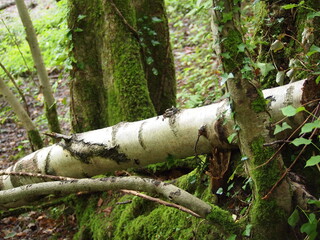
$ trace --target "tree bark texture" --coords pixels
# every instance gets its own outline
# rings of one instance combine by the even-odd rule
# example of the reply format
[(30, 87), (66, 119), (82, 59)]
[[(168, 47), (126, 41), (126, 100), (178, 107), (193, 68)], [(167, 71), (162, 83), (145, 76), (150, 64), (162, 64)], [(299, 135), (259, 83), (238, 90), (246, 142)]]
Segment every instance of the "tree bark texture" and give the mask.
[(102, 63), (104, 79), (104, 86), (107, 90), (107, 95), (108, 121), (110, 125), (123, 121), (134, 121), (154, 116), (155, 112), (153, 105), (148, 92), (147, 80), (146, 80), (141, 61), (139, 40), (134, 29), (136, 29), (136, 19), (134, 9), (129, 0), (119, 0), (115, 1), (104, 1), (105, 27), (103, 40), (104, 46), (102, 52)]
[[(228, 143), (227, 138), (233, 131), (234, 124), (230, 117), (230, 108), (227, 100), (200, 108), (180, 110), (160, 116), (136, 122), (123, 122), (111, 127), (70, 136), (57, 135), (62, 141), (57, 144), (44, 148), (25, 157), (5, 171), (12, 172), (29, 172), (77, 178), (89, 177), (132, 167), (139, 167), (154, 163), (161, 162), (173, 157), (177, 159), (195, 155), (195, 145), (197, 141), (196, 152), (199, 154), (210, 153), (213, 147), (230, 149), (238, 147)], [(280, 108), (290, 104), (296, 107), (301, 106), (305, 96), (310, 90), (306, 81), (300, 81), (293, 84), (264, 91), (266, 97), (275, 99), (270, 103), (269, 112), (276, 122), (284, 117), (280, 114)], [(29, 177), (11, 176), (1, 176), (0, 189), (7, 189), (40, 181), (39, 178), (33, 179)], [(291, 119), (288, 123), (296, 126), (304, 120), (302, 114)], [(250, 139), (256, 134), (252, 131), (258, 129), (251, 125)]]
[(68, 25), (70, 29), (72, 38), (72, 49), (70, 58), (73, 59), (72, 65), (70, 91), (71, 97), (71, 111), (72, 127), (74, 132), (82, 132), (102, 128), (108, 126), (106, 111), (106, 92), (103, 86), (103, 78), (101, 62), (101, 49), (103, 45), (102, 41), (103, 33), (104, 16), (101, 0), (88, 1), (70, 0), (69, 3), (70, 13), (68, 16)]
[(18, 206), (31, 204), (33, 199), (38, 196), (49, 195), (53, 193), (58, 193), (61, 195), (87, 191), (91, 192), (98, 191), (103, 191), (125, 189), (148, 192), (149, 193), (157, 193), (162, 195), (176, 203), (187, 208), (196, 213), (201, 217), (205, 218), (211, 210), (211, 206), (193, 195), (171, 184), (170, 184), (152, 179), (137, 177), (110, 177), (108, 178), (93, 179), (71, 180), (42, 183), (16, 188), (14, 190), (0, 191), (0, 205), (5, 208), (16, 207)]
[(46, 115), (48, 122), (50, 131), (61, 133), (56, 107), (56, 103), (52, 91), (46, 69), (44, 64), (39, 46), (34, 28), (26, 6), (23, 0), (15, 0), (18, 9), (21, 20), (25, 28), (28, 44), (29, 44), (32, 56), (37, 72), (41, 85), (41, 90), (43, 94), (45, 101), (45, 105)]
[(268, 111), (268, 107), (260, 89), (254, 80), (244, 74), (244, 67), (247, 61), (247, 57), (244, 51), (239, 51), (238, 47), (243, 43), (242, 36), (239, 27), (239, 6), (235, 5), (233, 0), (223, 1), (218, 0), (213, 3), (216, 8), (216, 21), (222, 30), (220, 32), (221, 46), (222, 54), (227, 54), (231, 57), (224, 59), (223, 64), (224, 69), (227, 74), (231, 73), (235, 76), (227, 81), (227, 87), (232, 103), (232, 111), (234, 114), (235, 123), (238, 127), (239, 146), (242, 154), (247, 158), (246, 165), (249, 175), (253, 181), (253, 195), (254, 199), (250, 211), (250, 222), (253, 226), (252, 235), (253, 239), (288, 239), (288, 225), (287, 220), (292, 209), (292, 194), (289, 182), (285, 177), (268, 199), (262, 199), (280, 178), (285, 169), (284, 163), (280, 154), (276, 155), (273, 160), (264, 166), (260, 166), (268, 161), (275, 153), (274, 147), (263, 147), (264, 143), (272, 142), (275, 140), (270, 120), (272, 117)]
[(176, 105), (176, 85), (174, 61), (170, 41), (168, 22), (164, 0), (157, 0), (153, 1), (145, 0), (135, 0), (134, 2), (136, 13), (138, 31), (140, 40), (140, 44), (142, 48), (142, 60), (146, 77), (147, 79), (149, 93), (153, 104), (158, 115), (162, 114), (169, 108)]

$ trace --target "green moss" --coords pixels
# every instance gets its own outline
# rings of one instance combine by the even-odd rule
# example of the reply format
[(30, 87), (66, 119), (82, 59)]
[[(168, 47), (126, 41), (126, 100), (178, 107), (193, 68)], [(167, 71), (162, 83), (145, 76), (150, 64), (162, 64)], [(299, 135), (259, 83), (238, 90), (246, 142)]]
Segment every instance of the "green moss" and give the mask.
[(257, 113), (262, 112), (266, 110), (266, 101), (262, 96), (258, 96), (254, 101), (252, 101), (251, 105), (254, 112)]
[(278, 237), (272, 238), (280, 240), (285, 239), (283, 235), (279, 234), (283, 231), (283, 227), (286, 222), (288, 217), (284, 210), (277, 206), (276, 202), (272, 200), (264, 200), (257, 198), (252, 207), (250, 214), (250, 223), (254, 226), (252, 234), (254, 237), (254, 239), (265, 240), (269, 240), (271, 235), (276, 235), (273, 233), (279, 233)]
[[(137, 239), (194, 239), (225, 239), (221, 234), (221, 227), (220, 220), (223, 224), (228, 223), (225, 227), (224, 231), (236, 231), (236, 225), (232, 226), (232, 221), (231, 214), (217, 207), (214, 207), (216, 214), (211, 214), (208, 218), (210, 221), (215, 219), (218, 226), (190, 215), (174, 208), (167, 207), (150, 201), (129, 195), (112, 194), (112, 195), (105, 194), (101, 195), (97, 194), (89, 197), (82, 196), (76, 202), (77, 216), (79, 224), (79, 231), (73, 239), (122, 239), (134, 240)], [(186, 189), (205, 200), (212, 203), (212, 194), (209, 188), (205, 187), (199, 174), (196, 170), (178, 179), (175, 184)], [(101, 207), (97, 207), (97, 203), (100, 197), (104, 200), (105, 204)], [(102, 208), (109, 208), (113, 211), (108, 215), (103, 213)], [(133, 201), (126, 204), (115, 204), (118, 202), (124, 202), (129, 200)], [(195, 183), (193, 180), (193, 175), (198, 179)]]
[(234, 221), (231, 214), (227, 211), (222, 209), (221, 208), (214, 205), (212, 205), (212, 210), (211, 212), (206, 218), (209, 222), (215, 226), (216, 226), (223, 232), (225, 236), (229, 236), (233, 234), (237, 235), (241, 233), (241, 229), (239, 224)]
[(43, 142), (39, 133), (39, 131), (35, 130), (31, 130), (27, 132), (29, 140), (32, 144), (35, 149), (35, 150), (40, 149), (43, 147)]
[(230, 58), (226, 59), (224, 59), (223, 64), (225, 72), (230, 73), (241, 67), (244, 59), (244, 54), (239, 52), (238, 46), (243, 43), (242, 38), (240, 32), (234, 29), (229, 29), (224, 31), (229, 31), (222, 42), (223, 51), (230, 54)]
[[(280, 177), (280, 171), (276, 158), (264, 166), (256, 169), (252, 171), (251, 176), (253, 179), (255, 184), (256, 190), (260, 195), (260, 197), (264, 196), (270, 189), (273, 185)], [(264, 142), (263, 137), (258, 138), (254, 139), (251, 145), (251, 149), (253, 153), (254, 158), (250, 162), (251, 168), (255, 168), (268, 161), (274, 153), (274, 149), (270, 147), (263, 146)]]
[[(119, 16), (115, 13), (114, 8), (111, 4), (106, 4), (106, 20), (111, 24), (106, 29), (104, 40), (105, 46), (103, 50), (103, 63), (104, 81), (108, 89), (106, 93), (108, 99), (107, 103), (108, 111), (107, 115), (109, 124), (112, 125), (122, 121), (135, 121), (155, 116), (155, 111), (148, 92), (147, 82), (144, 73), (140, 57), (140, 48), (139, 43), (136, 37)], [(128, 0), (114, 2), (122, 12), (128, 23), (135, 28), (136, 24), (134, 11)]]
[(281, 167), (277, 158), (271, 161), (262, 167), (257, 167), (267, 162), (274, 153), (274, 149), (270, 147), (264, 147), (263, 145), (264, 141), (262, 137), (255, 138), (250, 146), (253, 153), (254, 158), (250, 160), (250, 174), (253, 180), (254, 186), (255, 199), (250, 214), (250, 222), (253, 226), (254, 232), (252, 233), (255, 239), (270, 239), (270, 236), (275, 236), (276, 232), (279, 236), (272, 239), (287, 239), (282, 235), (284, 232), (284, 226), (286, 226), (287, 216), (284, 209), (277, 205), (276, 201), (272, 199), (262, 199), (279, 179), (281, 175)]

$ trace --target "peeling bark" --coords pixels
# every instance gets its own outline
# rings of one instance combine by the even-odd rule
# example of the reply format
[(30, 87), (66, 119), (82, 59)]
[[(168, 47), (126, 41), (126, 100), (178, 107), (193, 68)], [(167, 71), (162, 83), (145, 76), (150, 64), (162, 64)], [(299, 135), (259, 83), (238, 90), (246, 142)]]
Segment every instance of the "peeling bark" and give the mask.
[[(60, 143), (44, 148), (24, 157), (5, 171), (10, 172), (16, 172), (20, 171), (79, 178), (89, 177), (128, 168), (144, 166), (149, 164), (166, 161), (169, 156), (179, 159), (195, 155), (194, 149), (200, 129), (205, 131), (197, 144), (197, 154), (211, 153), (212, 147), (223, 149), (237, 148), (235, 144), (229, 144), (226, 139), (233, 131), (233, 122), (230, 118), (230, 108), (227, 99), (217, 103), (199, 108), (180, 110), (171, 115), (167, 113), (166, 115), (135, 122), (122, 122), (114, 126), (65, 137)], [(273, 120), (277, 121), (283, 118), (280, 108), (290, 104), (296, 107), (301, 106), (302, 97), (305, 93), (303, 85), (307, 82), (303, 80), (295, 83), (264, 91), (265, 98), (270, 99), (269, 112)], [(0, 189), (7, 189), (41, 181), (35, 178), (16, 176), (0, 176)], [(291, 124), (298, 125), (304, 119), (302, 114), (289, 120)], [(283, 96), (286, 92), (293, 98), (289, 101)]]

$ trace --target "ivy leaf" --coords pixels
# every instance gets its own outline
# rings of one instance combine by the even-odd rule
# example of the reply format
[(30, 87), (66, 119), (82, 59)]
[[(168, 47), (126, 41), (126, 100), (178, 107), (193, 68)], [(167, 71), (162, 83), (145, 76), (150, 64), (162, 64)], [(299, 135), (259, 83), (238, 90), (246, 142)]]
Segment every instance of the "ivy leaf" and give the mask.
[(317, 85), (318, 83), (319, 85), (320, 79), (320, 74), (316, 79), (315, 81)]
[(305, 145), (309, 145), (312, 141), (309, 139), (301, 138), (298, 138), (294, 139), (291, 143), (295, 145), (296, 146)]
[(312, 12), (308, 14), (307, 15), (307, 19), (309, 20), (314, 18), (315, 17), (320, 17), (320, 11), (316, 12)]
[(230, 59), (231, 57), (229, 52), (224, 52), (226, 53), (222, 53), (221, 56), (226, 59)]
[(80, 14), (79, 16), (78, 14), (77, 21), (78, 22), (82, 20), (82, 19), (86, 18), (87, 15), (84, 15)]
[(260, 69), (262, 76), (264, 76), (265, 77), (269, 72), (275, 69), (273, 65), (274, 64), (268, 63), (261, 63), (259, 62), (255, 65)]
[(159, 23), (163, 21), (163, 20), (157, 17), (152, 17), (152, 22), (155, 23)]
[(151, 40), (152, 45), (155, 46), (160, 45), (160, 42), (155, 40)]
[(320, 201), (318, 200), (314, 200), (310, 199), (309, 201), (308, 199), (308, 204), (315, 204), (319, 209), (320, 207)]
[(243, 43), (242, 43), (237, 46), (238, 48), (238, 52), (244, 52), (245, 50), (246, 45)]
[(292, 117), (292, 116), (296, 115), (297, 111), (296, 112), (296, 108), (295, 108), (291, 105), (288, 106), (281, 109), (281, 110), (284, 116), (288, 117)]
[(312, 240), (316, 238), (317, 234), (317, 221), (316, 217), (314, 213), (310, 213), (308, 218), (308, 222), (302, 225), (300, 229), (301, 233), (307, 233), (305, 234), (309, 235), (309, 239)]
[(314, 45), (312, 45), (309, 50), (309, 52), (305, 55), (310, 56), (316, 53), (320, 53), (320, 48), (318, 46)]
[(297, 4), (288, 4), (281, 7), (286, 10), (294, 8), (300, 6)]
[(282, 6), (282, 8), (287, 10), (290, 9), (301, 6), (302, 5), (306, 2), (305, 1), (301, 1), (301, 2), (298, 3), (300, 4), (289, 4)]
[(237, 235), (233, 234), (226, 240), (236, 240)]
[(317, 156), (313, 156), (308, 160), (307, 161), (305, 167), (313, 166), (320, 163), (320, 155), (315, 155)]
[(158, 70), (156, 68), (152, 68), (152, 71), (155, 76), (159, 75), (158, 74)]
[(216, 194), (220, 195), (223, 194), (223, 188), (220, 187), (216, 192)]
[(238, 133), (232, 133), (227, 139), (229, 143), (232, 143), (234, 139), (237, 134)]
[(301, 129), (301, 133), (299, 134), (307, 133), (311, 132), (314, 128), (320, 128), (320, 120), (317, 120), (311, 123), (306, 123)]
[(221, 77), (222, 79), (220, 84), (221, 86), (224, 85), (227, 80), (230, 79), (234, 78), (234, 77), (233, 73), (228, 73), (230, 74), (225, 73), (221, 75)]
[(292, 213), (288, 219), (288, 223), (291, 227), (295, 227), (299, 220), (299, 213), (297, 209), (295, 209), (293, 213)]
[(146, 63), (149, 65), (153, 63), (154, 61), (152, 57), (147, 57), (146, 59)]
[(275, 132), (274, 130), (274, 135), (275, 135), (287, 129), (292, 129), (292, 127), (285, 122), (280, 126), (281, 125), (276, 125)]
[(251, 232), (252, 226), (252, 224), (248, 224), (247, 223), (246, 228), (242, 234), (244, 236), (249, 237)]

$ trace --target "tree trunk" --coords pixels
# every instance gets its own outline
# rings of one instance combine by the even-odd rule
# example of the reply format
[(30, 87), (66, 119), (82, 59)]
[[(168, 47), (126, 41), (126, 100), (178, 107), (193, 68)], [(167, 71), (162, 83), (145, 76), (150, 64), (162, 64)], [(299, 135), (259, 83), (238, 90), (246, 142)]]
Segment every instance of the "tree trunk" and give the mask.
[[(236, 145), (228, 144), (227, 139), (234, 130), (233, 122), (230, 118), (230, 109), (227, 99), (221, 102), (199, 108), (181, 110), (141, 121), (128, 123), (120, 123), (115, 126), (70, 136), (58, 135), (52, 136), (63, 140), (59, 143), (42, 149), (23, 158), (6, 170), (12, 172), (29, 172), (78, 178), (89, 177), (132, 167), (139, 167), (158, 162), (163, 162), (172, 157), (178, 159), (199, 154), (210, 153), (213, 147), (224, 149), (236, 148)], [(275, 122), (283, 118), (280, 109), (288, 104), (298, 107), (305, 101), (305, 96), (311, 93), (306, 81), (300, 81), (292, 84), (264, 91), (266, 97), (274, 99), (270, 106), (270, 113)], [(29, 177), (11, 176), (1, 178), (0, 189), (7, 189), (40, 181), (39, 178), (33, 179)], [(289, 122), (292, 126), (300, 124), (303, 120), (303, 115), (293, 117)], [(251, 130), (258, 131), (258, 127), (249, 125), (251, 132), (247, 133), (250, 138), (255, 138), (257, 133)], [(288, 103), (288, 97), (283, 97), (284, 92), (292, 99)], [(201, 128), (202, 135), (198, 135)]]
[(103, 3), (106, 25), (103, 40), (102, 61), (104, 80), (104, 85), (107, 90), (107, 95), (108, 121), (110, 125), (123, 121), (133, 121), (150, 117), (155, 115), (155, 111), (149, 96), (147, 84), (140, 56), (140, 47), (137, 33), (135, 32), (136, 26), (136, 19), (134, 10), (129, 0), (118, 0), (116, 1), (106, 1)]
[[(237, 27), (239, 23), (239, 6), (234, 5), (233, 0), (223, 1), (216, 0), (213, 4), (217, 7), (216, 14), (216, 22), (222, 29), (220, 33), (221, 45), (222, 54), (229, 54), (230, 58), (224, 59), (223, 64), (224, 71), (228, 74), (232, 73), (235, 76), (227, 81), (227, 88), (231, 97), (235, 121), (239, 128), (238, 135), (241, 154), (247, 158), (246, 165), (249, 175), (253, 181), (253, 194), (254, 198), (252, 207), (250, 210), (250, 222), (253, 227), (252, 235), (254, 239), (287, 239), (288, 226), (287, 221), (292, 205), (291, 189), (288, 180), (285, 178), (275, 190), (268, 199), (262, 199), (280, 178), (285, 169), (281, 155), (277, 155), (273, 160), (263, 167), (258, 167), (262, 164), (267, 162), (275, 153), (275, 149), (271, 147), (264, 147), (263, 143), (273, 142), (272, 129), (270, 123), (271, 116), (267, 109), (266, 102), (261, 92), (256, 84), (248, 78), (248, 75), (242, 74), (247, 57), (244, 52), (239, 51), (238, 47), (243, 43), (242, 36)], [(219, 11), (222, 7), (223, 11)], [(228, 18), (225, 16), (233, 16)]]
[(45, 109), (46, 115), (48, 122), (50, 131), (59, 133), (61, 132), (56, 107), (56, 103), (54, 98), (45, 66), (42, 57), (40, 49), (38, 43), (35, 31), (31, 20), (26, 6), (23, 0), (15, 0), (18, 9), (21, 20), (25, 28), (27, 39), (32, 55), (32, 57), (36, 67), (38, 76), (41, 84), (41, 90), (43, 94), (45, 101)]
[(136, 11), (137, 25), (139, 33), (140, 44), (142, 48), (142, 60), (146, 77), (147, 78), (149, 93), (153, 104), (158, 115), (162, 114), (169, 108), (176, 105), (176, 84), (174, 62), (171, 47), (169, 34), (168, 23), (164, 0), (158, 0), (154, 1), (146, 0), (135, 0), (134, 3)]
[(43, 146), (43, 142), (42, 140), (39, 132), (27, 113), (11, 91), (6, 85), (4, 81), (0, 78), (0, 91), (4, 96), (5, 100), (9, 103), (13, 110), (20, 120), (27, 131), (28, 136), (31, 146), (34, 151), (42, 148)]
[(106, 91), (103, 86), (103, 78), (101, 60), (103, 29), (104, 25), (102, 4), (102, 0), (87, 1), (69, 0), (69, 4), (70, 12), (68, 16), (68, 25), (70, 29), (72, 38), (72, 49), (70, 58), (73, 59), (72, 65), (70, 91), (71, 97), (71, 111), (72, 127), (74, 132), (82, 132), (102, 128), (108, 126), (106, 111)]

